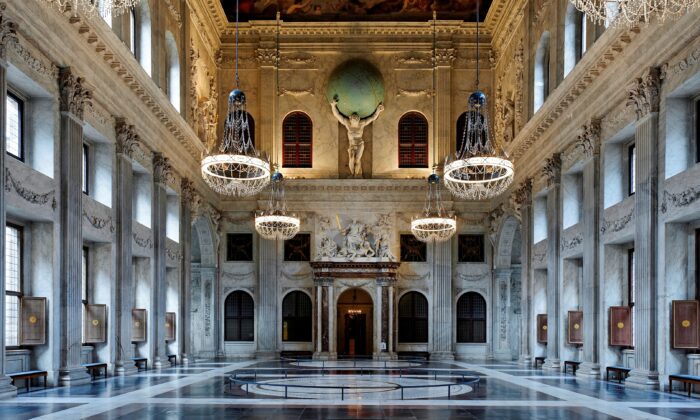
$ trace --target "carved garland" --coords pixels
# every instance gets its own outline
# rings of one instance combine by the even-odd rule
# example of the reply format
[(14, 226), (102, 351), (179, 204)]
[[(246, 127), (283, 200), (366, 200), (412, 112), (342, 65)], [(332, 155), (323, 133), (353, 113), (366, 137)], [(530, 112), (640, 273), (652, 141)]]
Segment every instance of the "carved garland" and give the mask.
[(20, 182), (15, 179), (8, 168), (5, 169), (5, 189), (8, 193), (13, 190), (23, 199), (29, 203), (42, 206), (51, 201), (52, 210), (56, 210), (57, 203), (55, 197), (55, 189), (43, 194), (40, 194), (23, 187)]
[(133, 233), (132, 236), (134, 240), (137, 245), (143, 248), (152, 249), (153, 247), (153, 243), (151, 238), (141, 238), (135, 233)]
[(669, 203), (674, 207), (684, 207), (689, 205), (696, 201), (700, 198), (700, 191), (693, 187), (691, 187), (683, 191), (676, 193), (669, 193), (668, 191), (664, 191), (663, 198), (661, 206), (661, 212), (665, 214), (668, 211)]
[(84, 209), (83, 212), (83, 217), (96, 229), (101, 230), (109, 225), (109, 229), (110, 233), (115, 233), (115, 228), (112, 217), (105, 218), (101, 218), (97, 216), (93, 216), (88, 214)]
[(602, 235), (608, 232), (613, 233), (618, 232), (622, 230), (629, 224), (632, 219), (634, 214), (634, 209), (626, 215), (618, 219), (611, 221), (604, 221), (602, 226), (600, 230)]
[(561, 251), (570, 251), (576, 248), (583, 243), (583, 238), (582, 234), (579, 233), (569, 240), (563, 239), (561, 241)]

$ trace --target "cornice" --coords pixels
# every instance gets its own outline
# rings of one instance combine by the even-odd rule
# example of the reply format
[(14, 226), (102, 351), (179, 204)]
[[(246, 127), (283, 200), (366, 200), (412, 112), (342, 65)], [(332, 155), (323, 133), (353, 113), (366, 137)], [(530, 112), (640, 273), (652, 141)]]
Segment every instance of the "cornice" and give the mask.
[[(202, 45), (207, 49), (209, 56), (213, 59), (217, 50), (220, 48), (221, 41), (220, 30), (218, 29), (210, 11), (210, 7), (215, 7), (218, 3), (218, 7), (223, 11), (218, 1), (206, 0), (187, 0), (187, 5), (190, 13), (191, 25), (202, 41)], [(207, 4), (212, 2), (212, 5)]]

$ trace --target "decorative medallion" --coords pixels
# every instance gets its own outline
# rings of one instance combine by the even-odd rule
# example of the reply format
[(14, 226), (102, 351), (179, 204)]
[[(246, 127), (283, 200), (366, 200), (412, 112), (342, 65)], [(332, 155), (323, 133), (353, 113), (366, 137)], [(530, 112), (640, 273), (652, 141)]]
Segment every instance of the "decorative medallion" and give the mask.
[(691, 324), (692, 323), (688, 320), (684, 320), (681, 322), (681, 326), (684, 328), (688, 328)]
[(618, 322), (617, 324), (617, 328), (619, 329), (623, 329), (625, 326), (626, 325), (622, 322)]
[(93, 326), (98, 326), (99, 324), (99, 320), (95, 319), (94, 318), (91, 322)]
[(31, 315), (28, 320), (31, 324), (35, 324), (37, 321), (37, 317), (33, 315)]

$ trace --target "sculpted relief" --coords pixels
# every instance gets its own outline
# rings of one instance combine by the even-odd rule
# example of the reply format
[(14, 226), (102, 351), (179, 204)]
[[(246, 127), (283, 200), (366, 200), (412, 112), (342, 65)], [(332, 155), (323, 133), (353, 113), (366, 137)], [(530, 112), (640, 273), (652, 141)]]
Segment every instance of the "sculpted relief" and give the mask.
[[(316, 258), (320, 260), (353, 261), (396, 261), (392, 250), (392, 234), (393, 216), (388, 214), (372, 215), (366, 214), (362, 215), (342, 216), (337, 214), (332, 216), (322, 216), (317, 219), (317, 231)], [(372, 223), (363, 223), (365, 221), (375, 219)]]

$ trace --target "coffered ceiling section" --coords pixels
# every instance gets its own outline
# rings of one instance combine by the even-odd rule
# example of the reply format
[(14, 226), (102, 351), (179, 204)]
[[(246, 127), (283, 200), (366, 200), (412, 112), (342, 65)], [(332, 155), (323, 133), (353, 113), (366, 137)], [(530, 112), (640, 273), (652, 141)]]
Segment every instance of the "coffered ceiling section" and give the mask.
[[(475, 22), (477, 2), (480, 2), (480, 17), (483, 22), (492, 0), (240, 0), (240, 21), (257, 20), (274, 20), (279, 9), (283, 21), (313, 22), (318, 21), (424, 21), (432, 19), (433, 10), (437, 11), (438, 19), (454, 19)], [(220, 0), (229, 21), (235, 21), (236, 9), (236, 0)]]

